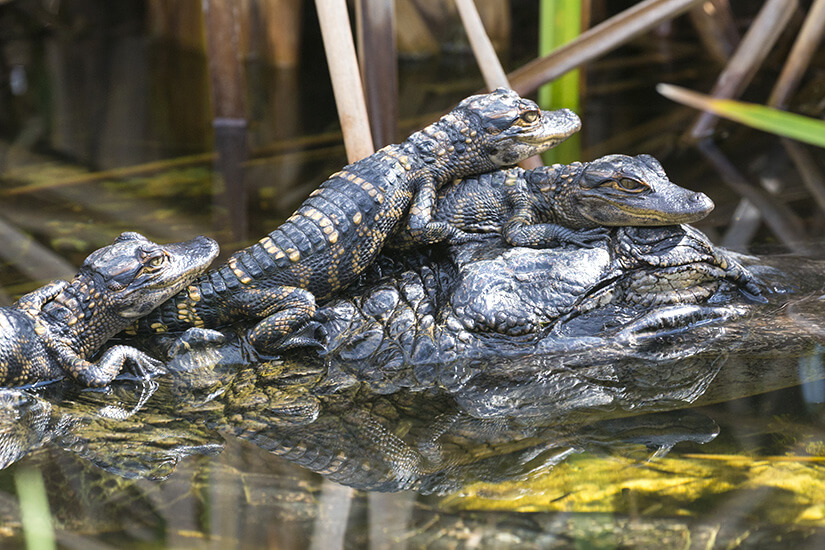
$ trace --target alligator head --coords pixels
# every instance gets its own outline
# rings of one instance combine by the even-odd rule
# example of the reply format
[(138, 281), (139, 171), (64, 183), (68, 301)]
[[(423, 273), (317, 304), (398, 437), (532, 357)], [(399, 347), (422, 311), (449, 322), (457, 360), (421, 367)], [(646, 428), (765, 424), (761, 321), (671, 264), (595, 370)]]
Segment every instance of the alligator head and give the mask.
[(634, 157), (623, 155), (609, 155), (588, 163), (583, 163), (577, 185), (573, 185), (564, 196), (575, 207), (570, 209), (596, 225), (613, 226), (657, 226), (696, 222), (704, 218), (714, 207), (713, 201), (704, 194), (687, 190), (670, 181), (658, 161), (650, 155), (639, 155)]
[(202, 235), (189, 241), (163, 245), (155, 244), (136, 232), (124, 232), (110, 245), (93, 252), (83, 263), (75, 280), (88, 280), (114, 314), (128, 321), (143, 316), (181, 290), (196, 277), (205, 271), (219, 251), (218, 243)]
[(481, 129), (476, 132), (471, 132), (469, 139), (475, 140), (491, 161), (498, 166), (512, 165), (555, 146), (579, 130), (582, 125), (578, 115), (567, 109), (552, 111), (541, 111), (536, 103), (528, 99), (521, 98), (516, 92), (505, 88), (499, 88), (490, 93), (470, 96), (457, 105), (456, 111), (463, 111), (472, 121), (471, 127)]

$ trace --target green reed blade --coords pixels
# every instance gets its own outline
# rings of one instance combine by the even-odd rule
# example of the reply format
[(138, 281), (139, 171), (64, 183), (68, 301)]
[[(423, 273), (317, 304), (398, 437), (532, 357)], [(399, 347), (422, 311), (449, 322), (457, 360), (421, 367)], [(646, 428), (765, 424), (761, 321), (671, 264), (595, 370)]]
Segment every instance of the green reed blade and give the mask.
[[(582, 0), (541, 0), (539, 11), (539, 55), (543, 56), (578, 36), (581, 32), (582, 10)], [(579, 113), (580, 99), (580, 71), (574, 70), (543, 86), (538, 91), (538, 104), (545, 109), (568, 108)], [(575, 134), (559, 146), (546, 152), (541, 156), (546, 164), (558, 162), (568, 163), (579, 159), (580, 147), (579, 135)]]
[(16, 472), (14, 477), (17, 495), (19, 500), (22, 527), (25, 537), (26, 549), (31, 550), (51, 550), (55, 548), (54, 532), (51, 521), (51, 513), (42, 475), (39, 470), (30, 468), (21, 468)]
[(825, 148), (825, 121), (792, 113), (761, 105), (733, 100), (712, 98), (712, 97), (669, 84), (659, 84), (656, 91), (672, 100), (694, 108), (711, 112), (719, 116), (741, 123), (753, 128)]

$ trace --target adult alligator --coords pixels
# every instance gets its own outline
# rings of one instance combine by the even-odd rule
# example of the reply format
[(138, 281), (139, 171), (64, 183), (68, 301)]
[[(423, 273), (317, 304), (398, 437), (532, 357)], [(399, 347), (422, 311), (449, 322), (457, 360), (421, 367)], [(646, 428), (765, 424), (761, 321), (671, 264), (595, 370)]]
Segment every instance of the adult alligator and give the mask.
[(400, 387), (427, 387), (444, 364), (544, 352), (589, 336), (603, 337), (615, 330), (615, 338), (632, 339), (643, 333), (656, 333), (670, 326), (673, 330), (735, 314), (738, 310), (724, 305), (759, 300), (764, 289), (753, 272), (742, 265), (742, 256), (713, 246), (706, 236), (689, 225), (654, 227), (623, 227), (611, 229), (609, 241), (600, 241), (591, 248), (512, 248), (501, 242), (471, 243), (422, 254), (412, 261), (406, 257), (387, 258), (377, 266), (384, 277), (373, 277), (350, 299), (336, 301), (319, 310), (317, 317), (329, 334), (330, 342), (327, 354), (332, 362), (391, 391)]
[(72, 281), (55, 281), (20, 298), (12, 308), (0, 308), (0, 385), (20, 385), (70, 376), (84, 386), (105, 386), (118, 374), (126, 363), (130, 363), (138, 375), (144, 376), (157, 370), (163, 364), (135, 348), (127, 346), (116, 346), (109, 349), (94, 363), (86, 359), (113, 336), (178, 292), (207, 268), (218, 252), (217, 243), (205, 237), (198, 237), (190, 241), (166, 245), (155, 244), (137, 233), (127, 232), (119, 236), (113, 244), (93, 252), (85, 261)]
[(534, 102), (520, 98), (515, 92), (501, 88), (493, 92), (464, 99), (454, 110), (400, 144), (387, 146), (369, 157), (349, 165), (322, 184), (287, 221), (258, 242), (234, 254), (225, 264), (205, 274), (172, 300), (140, 323), (142, 332), (178, 331), (191, 327), (217, 327), (245, 318), (261, 319), (249, 332), (250, 341), (260, 351), (271, 352), (299, 345), (319, 343), (313, 336), (297, 336), (294, 332), (308, 322), (316, 310), (316, 300), (323, 300), (354, 282), (373, 261), (408, 213), (408, 232), (416, 242), (424, 244), (447, 239), (454, 241), (469, 240), (473, 236), (431, 217), (437, 190), (450, 180), (513, 164), (550, 148), (580, 129), (580, 119), (568, 109), (542, 113)]
[[(539, 248), (570, 243), (581, 246), (606, 238), (608, 226), (656, 226), (695, 222), (704, 218), (715, 206), (706, 194), (689, 191), (670, 181), (660, 163), (651, 155), (608, 155), (591, 162), (542, 167), (527, 171), (520, 168), (494, 171), (447, 184), (440, 192), (434, 219), (467, 232), (478, 233), (499, 233), (510, 245)], [(404, 248), (406, 235), (401, 234), (399, 246)]]

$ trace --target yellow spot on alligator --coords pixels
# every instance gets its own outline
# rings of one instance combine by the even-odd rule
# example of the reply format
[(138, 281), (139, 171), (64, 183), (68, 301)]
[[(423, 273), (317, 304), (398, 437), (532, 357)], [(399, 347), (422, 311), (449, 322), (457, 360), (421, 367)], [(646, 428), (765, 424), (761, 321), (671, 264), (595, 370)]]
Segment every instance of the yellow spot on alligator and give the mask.
[(335, 232), (331, 234), (330, 234), (328, 238), (328, 240), (331, 244), (335, 244), (337, 242), (339, 234), (337, 233), (339, 232)]
[(331, 226), (332, 222), (329, 218), (324, 218), (320, 220), (319, 225), (320, 227), (325, 228), (329, 226)]
[(352, 222), (357, 225), (361, 223), (362, 219), (362, 216), (361, 212), (357, 212), (353, 217)]
[(78, 320), (78, 318), (74, 316), (68, 320), (66, 324), (69, 326), (72, 326), (76, 324)]
[(167, 328), (165, 325), (159, 322), (155, 322), (150, 325), (150, 327), (153, 331), (158, 332), (166, 332)]
[(286, 250), (288, 251), (287, 252), (289, 260), (293, 262), (297, 262), (299, 261), (301, 257), (299, 251), (291, 248)]
[(275, 253), (275, 259), (277, 260), (282, 258), (285, 256), (284, 252), (279, 249), (278, 248), (276, 253), (274, 250), (270, 250), (270, 253)]
[(190, 286), (189, 288), (188, 286), (188, 295), (190, 299), (194, 302), (199, 302), (202, 298), (198, 288), (194, 286)]
[(96, 306), (96, 302), (92, 301), (88, 303), (87, 308), (92, 309), (94, 309)]
[(323, 228), (323, 232), (328, 235), (334, 231), (334, 228), (331, 226), (327, 226)]

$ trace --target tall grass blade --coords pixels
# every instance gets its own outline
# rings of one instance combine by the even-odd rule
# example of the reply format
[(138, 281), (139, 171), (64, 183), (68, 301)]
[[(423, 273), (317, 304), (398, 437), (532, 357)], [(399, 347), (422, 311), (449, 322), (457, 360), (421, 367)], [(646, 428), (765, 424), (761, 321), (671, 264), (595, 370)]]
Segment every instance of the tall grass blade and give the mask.
[(759, 130), (790, 138), (821, 147), (825, 147), (825, 121), (756, 104), (726, 99), (718, 99), (673, 85), (660, 83), (656, 86), (659, 93), (672, 100), (694, 108), (711, 112), (721, 117), (729, 119)]
[[(539, 55), (544, 56), (564, 44), (571, 41), (581, 33), (583, 0), (541, 0), (539, 11)], [(580, 70), (572, 70), (548, 84), (541, 87), (538, 91), (538, 104), (545, 109), (568, 108), (578, 113), (580, 109)], [(557, 147), (549, 150), (542, 155), (543, 161), (547, 164), (572, 162), (580, 159), (580, 145), (579, 134), (575, 134)]]
[(42, 475), (39, 470), (28, 468), (22, 468), (16, 472), (14, 477), (16, 490), (19, 501), (21, 516), (21, 521), (25, 538), (27, 550), (53, 550), (55, 546), (54, 532), (51, 521), (51, 513)]

